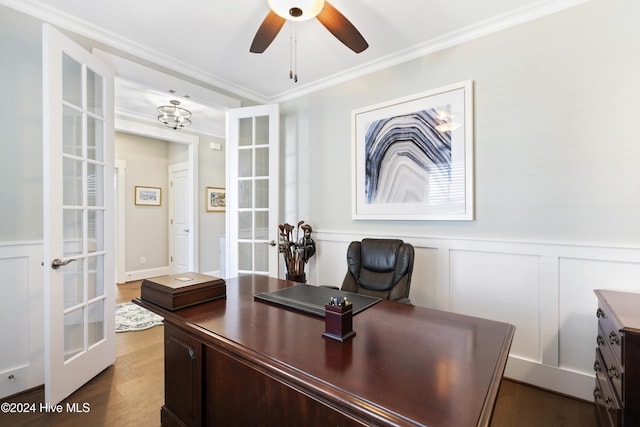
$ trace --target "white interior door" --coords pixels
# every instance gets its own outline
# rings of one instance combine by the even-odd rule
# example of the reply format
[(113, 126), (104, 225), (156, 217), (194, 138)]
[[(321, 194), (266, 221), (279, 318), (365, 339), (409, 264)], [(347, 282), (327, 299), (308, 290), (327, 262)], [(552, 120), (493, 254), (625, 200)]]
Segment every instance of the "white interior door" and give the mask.
[(247, 273), (261, 274), (278, 277), (278, 255), (277, 238), (279, 195), (279, 106), (275, 104), (235, 109), (227, 113), (227, 213), (226, 217), (227, 231), (227, 278)]
[(189, 168), (187, 164), (172, 166), (169, 171), (170, 181), (170, 192), (169, 196), (171, 213), (170, 227), (171, 245), (170, 243), (171, 251), (170, 257), (171, 261), (172, 274), (177, 274), (184, 273), (189, 271), (189, 240), (191, 229), (189, 210), (189, 193), (188, 188), (190, 184)]
[(115, 361), (114, 302), (115, 287), (114, 246), (114, 181), (113, 72), (96, 58), (48, 25), (43, 24), (44, 161), (44, 230), (45, 334), (45, 401), (53, 405), (59, 402)]

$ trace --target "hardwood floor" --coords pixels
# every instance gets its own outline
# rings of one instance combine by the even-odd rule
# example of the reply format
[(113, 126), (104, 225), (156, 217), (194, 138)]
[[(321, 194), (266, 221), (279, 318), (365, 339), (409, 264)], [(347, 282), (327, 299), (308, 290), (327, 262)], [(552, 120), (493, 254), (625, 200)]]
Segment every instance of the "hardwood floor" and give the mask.
[[(0, 426), (62, 426), (66, 427), (103, 426), (115, 427), (126, 426), (146, 427), (160, 425), (160, 408), (164, 401), (164, 385), (163, 326), (157, 326), (145, 331), (120, 333), (116, 334), (116, 362), (74, 393), (62, 403), (65, 408), (67, 404), (79, 403), (80, 407), (85, 403), (89, 403), (90, 412), (79, 414), (68, 413), (65, 409), (61, 414), (44, 413), (39, 410), (39, 405), (45, 400), (42, 388), (11, 398), (11, 402), (31, 402), (36, 404), (37, 412), (26, 414), (8, 414), (0, 413)], [(133, 282), (117, 286), (116, 303), (129, 301), (140, 295), (140, 282)]]
[[(75, 414), (64, 411), (60, 414), (49, 414), (38, 411), (28, 414), (0, 414), (0, 426), (62, 426), (66, 427), (103, 426), (115, 427), (128, 426), (143, 427), (160, 425), (160, 408), (164, 402), (163, 345), (163, 327), (159, 326), (143, 331), (116, 334), (116, 363), (101, 373), (63, 402), (63, 406), (76, 403), (81, 407), (85, 403), (89, 404), (90, 412)], [(492, 422), (490, 427), (596, 427), (593, 404), (505, 379), (502, 383)], [(140, 282), (133, 282), (117, 286), (116, 303), (128, 301), (140, 295)], [(43, 399), (42, 388), (8, 399), (12, 402), (32, 402), (39, 406)]]

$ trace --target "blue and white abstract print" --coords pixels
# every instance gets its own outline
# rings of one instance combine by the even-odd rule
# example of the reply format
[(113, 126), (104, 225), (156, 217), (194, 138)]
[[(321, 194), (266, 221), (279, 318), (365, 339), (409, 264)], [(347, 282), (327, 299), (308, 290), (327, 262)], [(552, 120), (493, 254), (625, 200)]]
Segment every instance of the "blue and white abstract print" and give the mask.
[(374, 121), (369, 124), (365, 136), (365, 200), (371, 204), (406, 203), (416, 203), (434, 205), (444, 202), (449, 198), (452, 168), (452, 142), (451, 131), (440, 131), (435, 127), (442, 124), (442, 111), (449, 111), (450, 105), (439, 107)]

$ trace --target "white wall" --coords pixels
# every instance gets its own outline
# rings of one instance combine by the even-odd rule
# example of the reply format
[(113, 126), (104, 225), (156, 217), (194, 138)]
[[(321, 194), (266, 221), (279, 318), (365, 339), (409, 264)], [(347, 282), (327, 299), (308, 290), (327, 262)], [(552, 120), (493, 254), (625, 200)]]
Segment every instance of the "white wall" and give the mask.
[[(640, 3), (621, 0), (594, 0), (568, 10), (282, 104), (285, 153), (297, 152), (298, 169), (287, 173), (283, 195), (288, 198), (297, 193), (308, 194), (308, 203), (301, 205), (299, 214), (323, 230), (346, 231), (378, 230), (382, 225), (388, 232), (450, 237), (499, 238), (522, 240), (635, 245), (640, 241), (639, 213), (640, 149), (637, 139), (640, 129), (635, 100), (640, 96), (640, 27), (633, 18), (640, 13)], [(351, 216), (351, 111), (467, 79), (475, 81), (475, 160), (476, 220), (472, 222), (412, 221), (352, 221)], [(287, 176), (307, 170), (308, 179), (292, 180)]]
[(43, 234), (42, 203), (42, 66), (41, 31), (37, 23), (22, 20), (20, 14), (8, 10), (0, 12), (0, 52), (2, 52), (2, 64), (0, 68), (0, 92), (2, 96), (0, 103), (0, 180), (0, 219), (0, 242), (7, 241), (40, 240)]
[[(593, 388), (592, 371), (595, 343), (595, 287), (640, 291), (640, 167), (640, 123), (636, 101), (640, 94), (640, 25), (640, 2), (617, 0), (594, 0), (568, 10), (281, 104), (284, 163), (288, 163), (282, 189), (287, 220), (305, 219), (317, 232), (318, 255), (310, 262), (309, 282), (337, 286), (346, 270), (345, 252), (349, 241), (367, 237), (397, 236), (417, 245), (417, 261), (410, 295), (415, 304), (493, 318), (515, 324), (517, 328), (507, 372), (509, 376), (590, 400)], [(475, 221), (354, 221), (351, 217), (351, 111), (464, 80), (475, 81)]]

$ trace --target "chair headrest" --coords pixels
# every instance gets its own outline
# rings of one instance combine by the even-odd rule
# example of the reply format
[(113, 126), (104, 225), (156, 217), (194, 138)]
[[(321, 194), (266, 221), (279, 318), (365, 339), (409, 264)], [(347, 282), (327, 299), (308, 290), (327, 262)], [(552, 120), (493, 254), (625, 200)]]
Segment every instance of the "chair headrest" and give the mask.
[(404, 243), (401, 239), (363, 239), (361, 243), (361, 260), (362, 266), (368, 270), (378, 272), (384, 272), (393, 271), (396, 266), (396, 262), (399, 249)]

